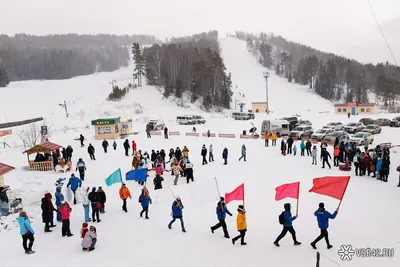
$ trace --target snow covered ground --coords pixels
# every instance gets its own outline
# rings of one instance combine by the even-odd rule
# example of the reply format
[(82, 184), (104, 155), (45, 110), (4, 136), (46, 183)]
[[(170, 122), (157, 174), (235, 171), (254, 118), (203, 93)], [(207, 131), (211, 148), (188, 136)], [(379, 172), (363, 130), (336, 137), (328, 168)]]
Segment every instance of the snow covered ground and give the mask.
[[(207, 119), (207, 124), (196, 127), (199, 132), (233, 133), (237, 134), (252, 127), (249, 121), (236, 121), (218, 114), (206, 114), (194, 105), (185, 103), (189, 108), (178, 107), (174, 101), (165, 98), (154, 88), (148, 86), (132, 91), (121, 102), (107, 102), (106, 98), (110, 91), (110, 80), (117, 80), (118, 85), (124, 86), (130, 81), (132, 67), (109, 73), (103, 73), (60, 81), (33, 81), (12, 83), (9, 88), (0, 92), (0, 122), (43, 116), (53, 131), (50, 141), (66, 146), (70, 143), (74, 149), (73, 158), (74, 164), (80, 156), (88, 164), (84, 186), (103, 186), (107, 194), (106, 213), (97, 227), (99, 241), (95, 251), (86, 254), (81, 251), (79, 233), (83, 219), (83, 209), (81, 204), (72, 207), (71, 230), (75, 234), (72, 238), (61, 237), (61, 224), (54, 228), (54, 233), (44, 234), (39, 201), (45, 192), (54, 193), (56, 178), (70, 176), (48, 172), (29, 172), (24, 170), (26, 156), (21, 153), (24, 149), (17, 133), (22, 127), (16, 128), (12, 136), (1, 138), (12, 145), (11, 149), (0, 149), (0, 162), (15, 166), (16, 170), (6, 175), (6, 183), (12, 186), (12, 194), (22, 196), (25, 209), (31, 217), (36, 231), (35, 254), (24, 256), (18, 227), (13, 221), (17, 215), (7, 217), (7, 230), (0, 230), (0, 244), (1, 266), (41, 266), (45, 263), (55, 266), (108, 266), (118, 264), (147, 267), (158, 266), (315, 266), (315, 252), (308, 244), (320, 233), (313, 213), (321, 201), (325, 202), (327, 210), (333, 212), (339, 201), (307, 192), (312, 186), (312, 178), (330, 175), (346, 175), (335, 168), (331, 170), (312, 165), (309, 157), (280, 156), (279, 146), (264, 148), (262, 140), (225, 139), (220, 138), (172, 137), (168, 140), (158, 137), (147, 139), (143, 133), (133, 137), (142, 151), (147, 151), (188, 146), (190, 158), (194, 165), (195, 183), (187, 185), (182, 177), (177, 187), (172, 186), (172, 175), (165, 173), (164, 189), (155, 193), (149, 185), (153, 203), (150, 207), (150, 221), (139, 217), (140, 205), (137, 201), (141, 188), (136, 182), (127, 182), (133, 197), (128, 203), (129, 214), (122, 213), (117, 184), (106, 188), (104, 180), (119, 167), (125, 174), (131, 167), (131, 157), (125, 157), (122, 148), (123, 140), (119, 140), (117, 151), (102, 152), (101, 141), (95, 141), (90, 121), (94, 119), (119, 116), (134, 119), (134, 130), (143, 131), (147, 118), (159, 117), (165, 120), (170, 130), (191, 131), (191, 126), (178, 126), (175, 122), (176, 115), (201, 114)], [(321, 254), (321, 266), (358, 266), (362, 267), (399, 266), (400, 238), (397, 231), (400, 215), (398, 211), (399, 195), (397, 167), (400, 161), (399, 148), (394, 148), (391, 155), (391, 173), (387, 184), (371, 178), (352, 176), (339, 215), (330, 224), (329, 235), (334, 248), (328, 251), (323, 241), (317, 245)], [(272, 74), (269, 79), (271, 115), (258, 114), (254, 124), (260, 128), (262, 120), (297, 114), (313, 122), (315, 130), (330, 121), (359, 121), (360, 116), (347, 117), (334, 115), (331, 103), (310, 92), (306, 87), (288, 83), (283, 79)], [(248, 102), (265, 100), (265, 81), (262, 75), (264, 70), (247, 51), (245, 42), (230, 38), (220, 40), (224, 61), (232, 76), (235, 91), (244, 93)], [(245, 186), (248, 231), (246, 236), (247, 246), (234, 245), (223, 237), (222, 230), (212, 235), (209, 227), (216, 223), (215, 207), (218, 200), (214, 177), (218, 179), (221, 194), (231, 191), (243, 181)], [(277, 220), (285, 202), (291, 202), (295, 208), (295, 200), (274, 201), (275, 188), (283, 183), (301, 181), (299, 217), (294, 224), (301, 247), (293, 247), (290, 234), (282, 240), (280, 249), (271, 244), (282, 229)], [(348, 262), (341, 261), (337, 253), (341, 244), (350, 244), (354, 247), (395, 248), (395, 258), (356, 258)], [(182, 233), (177, 221), (168, 231), (173, 198), (168, 186), (181, 197), (185, 206), (184, 215), (187, 233)], [(386, 142), (400, 144), (400, 129), (385, 127), (381, 134), (375, 137), (375, 143)], [(96, 148), (96, 161), (90, 161), (86, 148), (80, 148), (77, 141), (73, 141), (82, 132)], [(203, 144), (213, 144), (215, 162), (201, 167), (200, 149)], [(231, 237), (236, 236), (236, 209), (239, 202), (227, 204), (234, 216), (226, 218)], [(247, 144), (248, 162), (238, 161), (241, 144)], [(222, 165), (221, 153), (225, 145), (229, 150), (229, 165)], [(63, 109), (57, 105), (64, 100), (68, 102), (70, 117), (66, 119)], [(393, 114), (379, 114), (374, 117), (393, 117)], [(139, 108), (144, 112), (135, 114)]]

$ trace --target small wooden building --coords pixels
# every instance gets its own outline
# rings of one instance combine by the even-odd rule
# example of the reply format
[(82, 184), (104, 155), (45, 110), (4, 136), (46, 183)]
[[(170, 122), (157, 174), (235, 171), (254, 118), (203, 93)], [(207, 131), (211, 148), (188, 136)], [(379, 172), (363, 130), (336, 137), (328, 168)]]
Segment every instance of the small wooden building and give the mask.
[(0, 186), (4, 186), (5, 184), (4, 179), (4, 175), (9, 172), (15, 169), (14, 167), (1, 163), (0, 164)]
[(114, 140), (127, 135), (132, 134), (132, 120), (122, 121), (118, 118), (112, 118), (108, 119), (100, 119), (91, 121), (91, 123), (94, 127), (95, 131), (95, 139), (98, 140)]
[[(29, 165), (29, 169), (35, 171), (45, 171), (54, 170), (54, 165), (53, 154), (57, 159), (57, 150), (58, 150), (63, 147), (61, 146), (47, 141), (41, 144), (39, 144), (25, 151), (24, 153), (27, 153)], [(37, 155), (36, 156), (34, 160), (31, 160), (30, 157), (33, 154)], [(43, 155), (38, 156), (37, 154), (41, 154), (39, 153), (43, 153)], [(40, 157), (40, 160), (36, 160), (39, 159)]]
[(262, 113), (267, 112), (267, 102), (252, 102), (252, 112), (255, 113), (260, 113), (260, 112)]
[(363, 104), (359, 103), (347, 103), (345, 104), (335, 104), (334, 106), (336, 115), (337, 114), (346, 114), (346, 116), (349, 112), (351, 115), (366, 114), (375, 114), (378, 112), (378, 108), (377, 104), (373, 103), (367, 103)]

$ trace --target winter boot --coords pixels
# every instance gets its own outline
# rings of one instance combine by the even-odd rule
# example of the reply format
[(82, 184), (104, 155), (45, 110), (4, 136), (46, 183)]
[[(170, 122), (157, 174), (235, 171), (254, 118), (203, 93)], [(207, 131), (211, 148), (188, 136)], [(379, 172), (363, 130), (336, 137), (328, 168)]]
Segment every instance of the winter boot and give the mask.
[(82, 248), (83, 251), (87, 251), (89, 249), (85, 248)]
[(232, 243), (234, 246), (236, 241), (234, 237), (232, 240)]
[(241, 242), (241, 245), (247, 245), (247, 243), (245, 242)]
[(294, 245), (301, 245), (301, 242), (296, 241), (295, 240)]
[(278, 247), (280, 247), (279, 243), (277, 241), (276, 240), (273, 244)]
[(327, 248), (330, 249), (333, 247), (333, 246), (329, 244), (328, 246), (327, 244)]
[(311, 248), (317, 249), (316, 245), (313, 241), (310, 245), (313, 247)]
[(213, 227), (210, 227), (212, 234), (214, 234), (214, 230)]
[(185, 227), (184, 229), (183, 227), (182, 232), (186, 233)]
[(168, 228), (171, 229), (171, 225), (169, 223)]
[(89, 252), (95, 250), (94, 246), (93, 248), (89, 248)]

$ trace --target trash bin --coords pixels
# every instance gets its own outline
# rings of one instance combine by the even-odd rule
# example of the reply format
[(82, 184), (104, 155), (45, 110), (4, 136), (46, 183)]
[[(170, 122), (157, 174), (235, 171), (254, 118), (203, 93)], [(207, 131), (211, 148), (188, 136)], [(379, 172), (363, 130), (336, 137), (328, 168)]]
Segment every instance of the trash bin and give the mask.
[(246, 130), (243, 130), (243, 135), (246, 135)]

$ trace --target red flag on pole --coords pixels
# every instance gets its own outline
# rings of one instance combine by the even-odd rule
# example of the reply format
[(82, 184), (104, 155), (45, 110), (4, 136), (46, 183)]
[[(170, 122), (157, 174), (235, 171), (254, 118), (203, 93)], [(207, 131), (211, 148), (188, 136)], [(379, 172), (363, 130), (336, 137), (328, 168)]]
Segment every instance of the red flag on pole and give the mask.
[(288, 197), (291, 198), (298, 199), (299, 195), (299, 188), (300, 182), (294, 182), (296, 183), (291, 183), (282, 185), (276, 188), (275, 189), (276, 193), (275, 200), (278, 201)]
[(335, 198), (341, 201), (343, 197), (350, 179), (350, 176), (325, 176), (327, 177), (314, 178), (313, 181), (313, 186), (309, 191), (309, 192), (313, 192), (319, 194), (329, 196)]
[(230, 193), (225, 193), (225, 202), (227, 205), (230, 201), (237, 200), (244, 200), (244, 184), (242, 184), (239, 186), (234, 190)]

